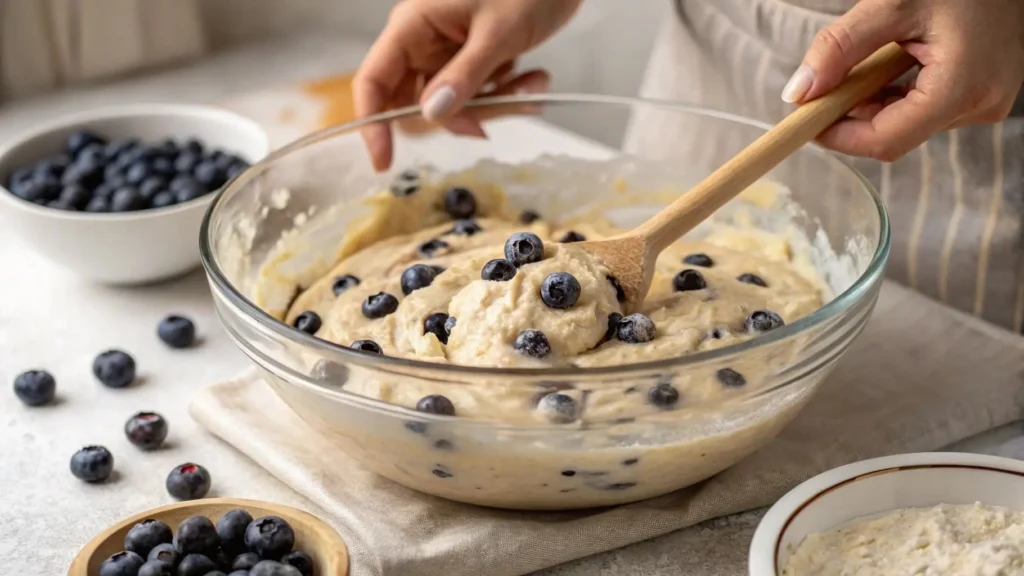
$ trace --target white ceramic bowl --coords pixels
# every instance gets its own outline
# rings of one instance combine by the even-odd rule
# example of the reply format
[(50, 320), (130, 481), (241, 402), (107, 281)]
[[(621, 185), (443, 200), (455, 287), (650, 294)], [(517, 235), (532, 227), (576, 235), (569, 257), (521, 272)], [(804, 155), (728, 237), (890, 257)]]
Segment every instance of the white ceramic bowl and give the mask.
[[(202, 219), (215, 194), (209, 194), (188, 202), (164, 208), (125, 213), (86, 213), (51, 209), (21, 200), (5, 189), (0, 189), (0, 215), (5, 225), (17, 232), (27, 245), (49, 260), (85, 278), (109, 284), (142, 284), (178, 276), (198, 266), (200, 262), (198, 237)], [(154, 143), (170, 138), (181, 140), (194, 137), (209, 147), (230, 152), (251, 163), (259, 161), (270, 151), (267, 136), (257, 123), (232, 112), (212, 106), (148, 104), (99, 109), (59, 119), (14, 138), (0, 146), (0, 182), (5, 182), (11, 172), (62, 150), (67, 137), (76, 130), (89, 129), (110, 139), (131, 138)]]
[(749, 553), (749, 575), (754, 576), (779, 576), (792, 553), (807, 535), (825, 531), (861, 517), (874, 515), (901, 508), (929, 507), (944, 503), (966, 505), (977, 502), (1024, 511), (1024, 461), (985, 455), (961, 453), (914, 453), (865, 460), (827, 471), (797, 486), (770, 508), (755, 532)]

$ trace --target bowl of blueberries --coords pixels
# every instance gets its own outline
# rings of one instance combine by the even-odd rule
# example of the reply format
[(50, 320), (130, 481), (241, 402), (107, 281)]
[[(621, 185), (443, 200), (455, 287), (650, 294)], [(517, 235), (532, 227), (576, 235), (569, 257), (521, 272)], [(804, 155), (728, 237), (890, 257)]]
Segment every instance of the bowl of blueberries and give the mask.
[(94, 110), (66, 117), (38, 127), (0, 145), (0, 219), (40, 255), (82, 277), (107, 284), (145, 284), (178, 276), (199, 266), (198, 235), (204, 213), (218, 190), (268, 153), (269, 144), (265, 133), (256, 122), (219, 107), (198, 105), (147, 104)]

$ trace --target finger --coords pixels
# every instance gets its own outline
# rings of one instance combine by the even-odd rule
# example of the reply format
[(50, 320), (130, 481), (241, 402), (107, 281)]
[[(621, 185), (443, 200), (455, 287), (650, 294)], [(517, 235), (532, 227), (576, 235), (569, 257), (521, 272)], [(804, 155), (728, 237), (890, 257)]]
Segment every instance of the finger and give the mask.
[(830, 127), (817, 139), (821, 144), (836, 151), (857, 156), (868, 157), (887, 162), (896, 160), (915, 148), (932, 136), (946, 129), (957, 120), (963, 107), (963, 100), (959, 92), (932, 90), (933, 86), (949, 87), (948, 75), (935, 70), (934, 66), (923, 70), (917, 86), (902, 98), (890, 98), (888, 103), (871, 120), (846, 119)]
[[(465, 108), (455, 114), (453, 118), (468, 119), (473, 123), (473, 128), (460, 121), (454, 125), (446, 124), (445, 128), (458, 134), (479, 137), (487, 137), (482, 128), (482, 123), (488, 120), (504, 116), (522, 114), (540, 114), (540, 105), (532, 103), (520, 103), (518, 104), (496, 105)], [(538, 69), (528, 71), (512, 78), (490, 91), (480, 95), (485, 97), (545, 93), (550, 85), (550, 74), (545, 70)], [(427, 121), (420, 116), (412, 116), (402, 119), (398, 126), (404, 133), (417, 134), (424, 133), (438, 128), (438, 124)]]
[(513, 49), (504, 25), (500, 23), (497, 16), (487, 13), (473, 22), (466, 42), (450, 62), (433, 77), (426, 87), (422, 103), (424, 117), (430, 120), (440, 120), (450, 116), (460, 109), (470, 98), (478, 92), (490, 76), (508, 59)]
[(854, 107), (847, 115), (848, 117), (859, 120), (871, 121), (884, 107), (893, 103), (906, 95), (909, 89), (905, 86), (898, 86), (894, 85), (884, 89), (879, 93), (868, 100)]
[(781, 99), (789, 103), (805, 102), (821, 96), (836, 87), (846, 76), (855, 65), (889, 42), (904, 40), (914, 32), (915, 27), (911, 15), (903, 12), (894, 0), (861, 0), (846, 13), (816, 35), (800, 66), (784, 87)]

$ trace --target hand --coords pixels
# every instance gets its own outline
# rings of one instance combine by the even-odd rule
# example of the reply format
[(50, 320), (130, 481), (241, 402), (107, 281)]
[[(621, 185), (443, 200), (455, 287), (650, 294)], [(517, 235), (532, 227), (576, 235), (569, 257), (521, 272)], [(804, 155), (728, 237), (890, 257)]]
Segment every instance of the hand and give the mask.
[(1020, 0), (861, 0), (848, 12), (817, 34), (801, 65), (783, 91), (783, 101), (802, 102), (817, 98), (837, 86), (853, 66), (889, 42), (899, 42), (922, 66), (914, 82), (904, 87), (893, 87), (860, 106), (818, 138), (823, 145), (840, 152), (890, 162), (900, 158), (939, 132), (964, 125), (999, 122), (1007, 117), (1024, 79), (1024, 3)]
[[(420, 103), (425, 120), (438, 123), (454, 133), (483, 137), (480, 110), (461, 110), (464, 104), (479, 93), (485, 85), (493, 85), (484, 95), (502, 95), (520, 92), (544, 92), (550, 79), (544, 70), (535, 70), (514, 76), (515, 59), (550, 36), (568, 21), (583, 0), (403, 0), (392, 10), (388, 23), (364, 60), (352, 83), (356, 116), (363, 117), (391, 108)], [(376, 170), (386, 170), (392, 162), (393, 148), (391, 128), (384, 122), (363, 127), (362, 134)]]

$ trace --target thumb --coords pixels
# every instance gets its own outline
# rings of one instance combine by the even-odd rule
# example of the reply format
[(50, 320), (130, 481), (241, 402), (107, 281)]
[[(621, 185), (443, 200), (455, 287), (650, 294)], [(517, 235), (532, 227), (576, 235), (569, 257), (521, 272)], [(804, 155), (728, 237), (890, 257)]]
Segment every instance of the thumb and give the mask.
[(450, 61), (438, 72), (425, 88), (421, 102), (424, 117), (432, 122), (450, 117), (478, 92), (495, 70), (505, 62), (511, 60), (514, 54), (507, 41), (511, 35), (507, 26), (503, 25), (498, 17), (488, 15), (473, 22), (468, 38), (462, 47)]
[(899, 8), (896, 0), (863, 0), (854, 5), (848, 12), (817, 33), (800, 66), (789, 80), (783, 89), (782, 100), (789, 103), (796, 103), (810, 101), (832, 90), (845, 78), (852, 68), (881, 47), (893, 41), (902, 41), (909, 37), (913, 28), (912, 15)]

